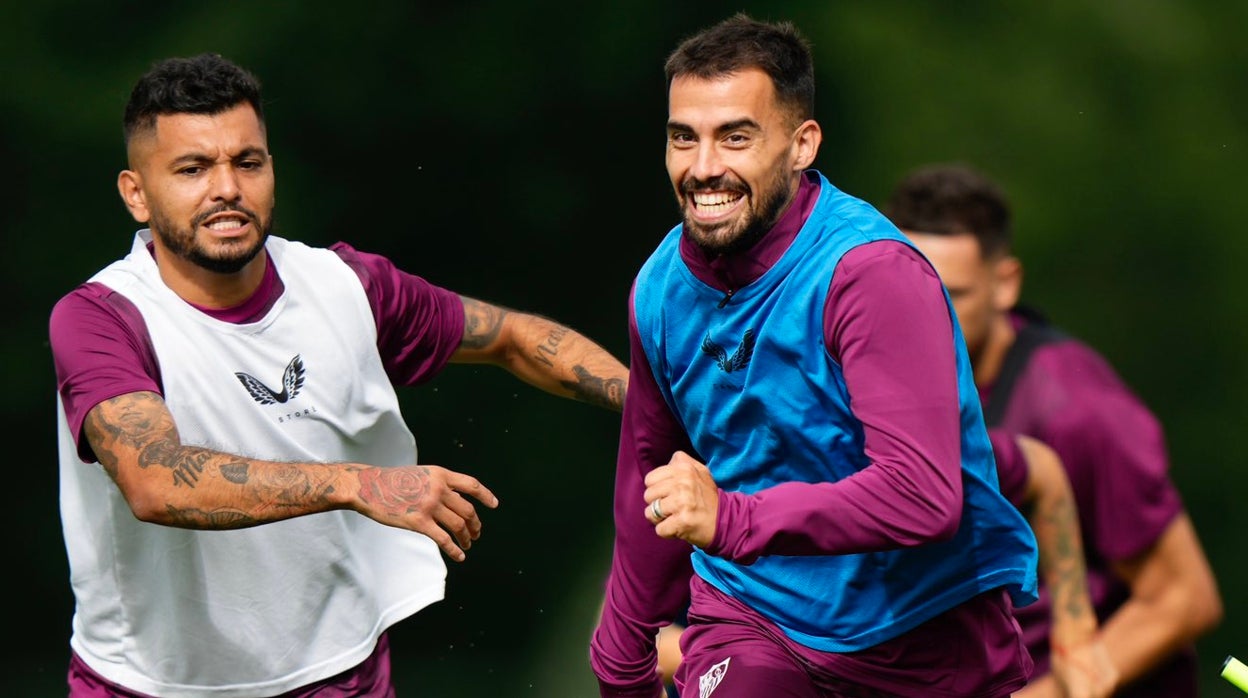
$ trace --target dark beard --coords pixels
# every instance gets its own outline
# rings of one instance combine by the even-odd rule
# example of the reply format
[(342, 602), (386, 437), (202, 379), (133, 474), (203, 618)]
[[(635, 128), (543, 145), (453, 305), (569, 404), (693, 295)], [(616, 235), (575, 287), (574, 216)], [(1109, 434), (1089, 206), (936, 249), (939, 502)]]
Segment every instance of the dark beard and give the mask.
[[(753, 246), (769, 232), (776, 223), (793, 193), (781, 182), (769, 192), (762, 201), (758, 216), (749, 214), (744, 228), (735, 236), (721, 243), (708, 243), (695, 236), (689, 236), (691, 240), (709, 256), (730, 255), (747, 250)], [(690, 180), (681, 185), (686, 201), (690, 200), (694, 191), (702, 188), (717, 189), (724, 188), (736, 190), (748, 196), (749, 190), (743, 183), (730, 180), (731, 186), (724, 187), (724, 178), (720, 177), (702, 182)], [(685, 230), (701, 228), (691, 222), (689, 216), (684, 215)]]
[[(213, 273), (232, 274), (239, 272), (256, 257), (263, 248), (273, 226), (273, 216), (262, 223), (255, 213), (239, 206), (221, 204), (192, 218), (189, 230), (177, 228), (173, 222), (157, 212), (152, 212), (151, 229), (171, 253)], [(245, 214), (261, 232), (257, 242), (247, 249), (232, 248), (223, 256), (211, 256), (194, 242), (194, 231), (209, 217), (227, 211), (235, 211)]]
[(236, 255), (228, 257), (211, 257), (198, 247), (193, 248), (184, 256), (187, 260), (208, 271), (221, 274), (234, 274), (246, 267), (259, 253), (263, 248), (268, 236), (267, 227), (255, 245), (243, 251), (241, 255)]

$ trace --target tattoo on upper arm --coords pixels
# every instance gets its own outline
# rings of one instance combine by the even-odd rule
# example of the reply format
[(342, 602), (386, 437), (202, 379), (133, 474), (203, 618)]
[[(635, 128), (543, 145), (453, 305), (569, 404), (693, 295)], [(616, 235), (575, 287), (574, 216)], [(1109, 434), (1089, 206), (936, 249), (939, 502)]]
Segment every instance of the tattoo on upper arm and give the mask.
[(172, 421), (159, 405), (160, 399), (152, 393), (142, 392), (122, 395), (103, 401), (89, 412), (85, 425), (89, 439), (102, 441), (113, 440), (132, 447), (138, 447), (152, 438), (154, 434), (159, 435), (172, 428)]
[(461, 344), (465, 347), (475, 349), (480, 349), (488, 346), (498, 338), (506, 311), (495, 306), (465, 297), (463, 301), (465, 316), (465, 323), (464, 332)]
[(108, 474), (115, 479), (120, 458), (119, 449), (138, 450), (140, 465), (146, 468), (150, 461), (145, 463), (145, 452), (166, 449), (179, 443), (176, 428), (160, 397), (151, 392), (139, 392), (118, 396), (101, 402), (89, 412), (84, 423), (84, 433), (96, 455)]

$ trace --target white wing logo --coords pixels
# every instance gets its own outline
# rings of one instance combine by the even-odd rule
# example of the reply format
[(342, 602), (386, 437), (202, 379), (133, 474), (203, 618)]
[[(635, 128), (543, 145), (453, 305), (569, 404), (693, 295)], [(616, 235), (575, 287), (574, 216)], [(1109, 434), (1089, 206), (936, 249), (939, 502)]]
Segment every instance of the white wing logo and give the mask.
[(285, 369), (282, 378), (282, 389), (280, 393), (274, 391), (256, 378), (244, 372), (235, 372), (236, 376), (254, 400), (263, 405), (279, 403), (285, 403), (297, 396), (304, 383), (305, 375), (305, 369), (300, 355), (295, 355)]
[(708, 698), (723, 680), (726, 674), (731, 657), (729, 657), (713, 666), (705, 673), (699, 677), (699, 698)]

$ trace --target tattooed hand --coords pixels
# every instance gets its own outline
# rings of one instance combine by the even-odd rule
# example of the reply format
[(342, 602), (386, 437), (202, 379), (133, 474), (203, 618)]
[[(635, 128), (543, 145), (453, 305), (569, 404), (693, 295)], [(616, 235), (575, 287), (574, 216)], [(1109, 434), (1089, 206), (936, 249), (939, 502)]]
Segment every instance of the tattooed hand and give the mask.
[(473, 505), (464, 495), (470, 495), (489, 508), (495, 508), (499, 503), (494, 494), (473, 477), (435, 466), (414, 465), (398, 467), (373, 467), (359, 471), (359, 512), (381, 523), (423, 533), (435, 541), (447, 556), (456, 561), (464, 561), (465, 552), (481, 534), (482, 524)]

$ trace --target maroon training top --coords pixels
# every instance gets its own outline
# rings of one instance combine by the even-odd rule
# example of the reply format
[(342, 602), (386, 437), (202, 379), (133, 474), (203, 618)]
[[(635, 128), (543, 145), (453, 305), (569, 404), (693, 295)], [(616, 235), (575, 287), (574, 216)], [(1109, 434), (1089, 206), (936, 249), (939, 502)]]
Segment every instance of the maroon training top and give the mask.
[[(1161, 424), (1140, 399), (1128, 388), (1104, 358), (1086, 344), (1070, 336), (1043, 344), (1034, 350), (1013, 386), (999, 426), (1010, 431), (1026, 434), (1043, 441), (1058, 453), (1068, 474), (1079, 512), (1091, 599), (1101, 621), (1125, 602), (1130, 590), (1111, 570), (1111, 563), (1134, 557), (1152, 545), (1183, 510), (1182, 500), (1168, 473), (1168, 458)], [(1132, 698), (1194, 698), (1199, 695), (1195, 649), (1188, 646), (1158, 670), (1115, 695)], [(1039, 674), (1048, 672), (1051, 599), (1041, 579), (1039, 601), (1015, 611)], [(992, 385), (981, 388), (981, 401), (986, 407), (994, 398)], [(1014, 313), (1015, 327), (1021, 330), (1028, 321), (1021, 313)]]

